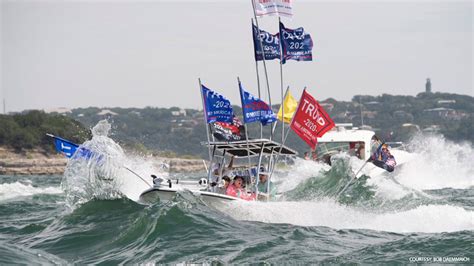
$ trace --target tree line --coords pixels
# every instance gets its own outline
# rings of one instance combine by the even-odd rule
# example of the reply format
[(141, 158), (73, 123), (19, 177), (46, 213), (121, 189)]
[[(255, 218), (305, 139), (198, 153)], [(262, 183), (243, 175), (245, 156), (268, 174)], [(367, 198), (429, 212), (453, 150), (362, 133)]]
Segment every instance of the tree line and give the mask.
[(56, 114), (47, 114), (42, 111), (34, 110), (19, 114), (7, 115), (0, 115), (0, 146), (8, 147), (20, 151), (27, 149), (38, 148), (43, 150), (49, 152), (54, 150), (53, 142), (51, 138), (45, 135), (48, 133), (69, 139), (78, 143), (82, 143), (90, 137), (90, 132), (83, 124), (69, 117)]
[[(73, 109), (71, 113), (65, 115), (49, 114), (39, 111), (31, 111), (20, 114), (0, 116), (0, 145), (13, 147), (18, 150), (37, 147), (50, 151), (53, 147), (45, 133), (52, 133), (80, 143), (91, 137), (89, 129), (102, 119), (108, 119), (112, 126), (111, 138), (127, 149), (163, 156), (181, 156), (206, 158), (208, 151), (200, 143), (207, 140), (202, 110), (185, 109), (185, 116), (178, 107), (168, 108), (109, 108), (104, 114), (103, 109), (94, 107)], [(444, 93), (421, 93), (416, 96), (401, 96), (384, 94), (379, 96), (357, 95), (347, 102), (328, 99), (321, 102), (331, 117), (338, 123), (351, 123), (357, 127), (371, 127), (384, 141), (408, 141), (416, 132), (431, 129), (453, 141), (469, 141), (474, 144), (474, 98), (470, 96)], [(308, 149), (305, 143), (294, 134), (290, 133), (286, 144), (302, 153)], [(248, 135), (252, 138), (260, 138), (260, 126), (256, 123), (248, 124)], [(272, 137), (281, 142), (281, 123), (276, 129)], [(266, 125), (263, 129), (263, 137), (268, 139), (271, 134), (271, 127)], [(235, 115), (241, 117), (242, 111), (240, 106), (233, 106)], [(274, 104), (273, 108), (277, 113), (279, 106)], [(286, 125), (285, 132), (289, 130)]]

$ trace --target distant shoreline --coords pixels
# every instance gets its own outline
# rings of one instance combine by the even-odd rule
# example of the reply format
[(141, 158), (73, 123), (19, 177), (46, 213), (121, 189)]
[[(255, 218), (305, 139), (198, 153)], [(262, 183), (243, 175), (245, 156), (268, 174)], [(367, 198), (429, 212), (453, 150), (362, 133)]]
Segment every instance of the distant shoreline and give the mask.
[[(13, 149), (2, 147), (0, 147), (0, 175), (62, 175), (65, 171), (68, 159), (60, 154), (48, 154), (41, 150), (35, 149), (26, 150), (19, 153)], [(166, 158), (162, 157), (151, 157), (151, 161), (157, 170), (163, 162), (170, 166), (170, 172), (189, 172), (204, 171), (205, 169), (202, 160), (196, 159)]]
[(26, 150), (19, 153), (12, 149), (0, 147), (0, 175), (48, 175), (63, 174), (64, 171), (67, 164), (67, 159), (63, 156), (59, 154), (46, 154), (44, 151), (37, 149)]

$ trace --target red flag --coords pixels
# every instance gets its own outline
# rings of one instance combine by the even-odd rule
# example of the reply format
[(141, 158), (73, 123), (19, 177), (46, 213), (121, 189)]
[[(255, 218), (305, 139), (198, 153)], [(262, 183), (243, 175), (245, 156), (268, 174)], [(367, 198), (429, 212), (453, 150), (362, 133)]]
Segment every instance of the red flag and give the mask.
[(321, 137), (335, 125), (333, 121), (325, 111), (313, 97), (308, 93), (304, 90), (302, 95), (296, 112), (292, 122), (290, 126), (294, 131), (298, 135), (313, 149), (315, 149), (318, 137)]

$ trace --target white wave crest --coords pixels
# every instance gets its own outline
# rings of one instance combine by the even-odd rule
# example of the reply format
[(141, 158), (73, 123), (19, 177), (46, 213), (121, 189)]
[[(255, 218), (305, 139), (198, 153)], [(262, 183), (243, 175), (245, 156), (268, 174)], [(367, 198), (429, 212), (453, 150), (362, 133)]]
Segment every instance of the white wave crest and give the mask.
[(0, 184), (0, 201), (7, 200), (15, 198), (20, 197), (30, 196), (40, 194), (60, 194), (64, 192), (58, 187), (34, 187), (30, 184), (24, 184), (18, 181), (13, 183), (6, 183)]
[(405, 164), (400, 170), (395, 178), (404, 185), (416, 189), (440, 189), (445, 188), (466, 189), (474, 186), (474, 165), (472, 161), (474, 157), (474, 150), (471, 143), (455, 143), (447, 140), (441, 136), (431, 136), (419, 135), (414, 138), (410, 144), (412, 150), (416, 152), (414, 159)]
[(315, 202), (272, 202), (268, 203), (254, 202), (241, 202), (230, 204), (222, 210), (236, 219), (242, 220), (257, 221), (269, 223), (284, 223), (302, 226), (325, 226), (337, 229), (369, 229), (373, 230), (406, 233), (411, 232), (423, 232), (427, 233), (440, 232), (450, 232), (466, 230), (474, 230), (474, 212), (466, 210), (462, 207), (447, 205), (423, 205), (410, 210), (381, 213), (370, 212), (359, 210), (330, 201), (330, 200)]

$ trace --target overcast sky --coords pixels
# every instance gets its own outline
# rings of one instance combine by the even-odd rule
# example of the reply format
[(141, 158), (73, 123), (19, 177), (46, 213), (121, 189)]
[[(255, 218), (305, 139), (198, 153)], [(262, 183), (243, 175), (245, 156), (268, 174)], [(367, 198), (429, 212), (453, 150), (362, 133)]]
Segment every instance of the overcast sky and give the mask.
[[(235, 104), (240, 105), (237, 79), (238, 75), (248, 91), (257, 94), (257, 86), (250, 21), (253, 15), (250, 0), (231, 1), (15, 1), (1, 0), (1, 84), (0, 97), (5, 98), (7, 111), (61, 107), (172, 107), (201, 108), (198, 77), (210, 88), (226, 96)], [(323, 100), (330, 97), (340, 100), (350, 100), (354, 94), (380, 95), (384, 93), (400, 95), (415, 95), (424, 90), (426, 78), (431, 78), (433, 91), (473, 95), (473, 1), (297, 1), (293, 3), (294, 15), (292, 20), (281, 18), (288, 28), (304, 27), (313, 37), (313, 62), (288, 61), (284, 66), (284, 84), (290, 86), (294, 95), (298, 97), (305, 85), (316, 99)], [(273, 103), (280, 102), (279, 60), (267, 61)], [(274, 33), (278, 30), (278, 17), (264, 17), (259, 20), (261, 28)]]

